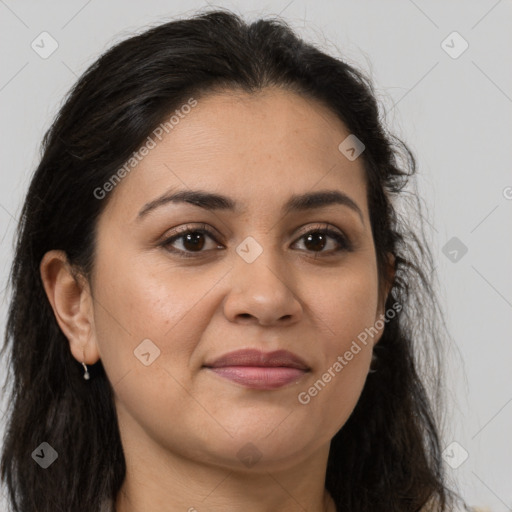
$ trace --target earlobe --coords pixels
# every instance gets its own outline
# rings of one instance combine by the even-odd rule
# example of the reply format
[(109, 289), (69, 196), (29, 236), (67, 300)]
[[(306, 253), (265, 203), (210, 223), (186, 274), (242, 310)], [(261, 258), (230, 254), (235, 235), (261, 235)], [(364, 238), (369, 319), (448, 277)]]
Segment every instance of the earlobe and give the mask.
[(86, 279), (79, 279), (73, 272), (72, 268), (64, 251), (53, 250), (46, 253), (40, 262), (40, 274), (46, 294), (51, 305), (57, 322), (69, 342), (71, 352), (76, 360), (81, 363), (93, 364), (99, 360), (99, 354), (95, 337), (93, 317), (93, 308), (92, 299)]

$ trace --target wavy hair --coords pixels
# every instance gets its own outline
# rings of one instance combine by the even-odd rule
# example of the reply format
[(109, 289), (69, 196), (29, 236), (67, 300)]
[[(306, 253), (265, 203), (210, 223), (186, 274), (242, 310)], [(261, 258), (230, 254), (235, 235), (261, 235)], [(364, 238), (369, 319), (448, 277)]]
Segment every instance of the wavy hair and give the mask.
[[(421, 201), (405, 187), (417, 170), (414, 156), (405, 144), (385, 128), (370, 78), (342, 59), (331, 56), (298, 37), (286, 22), (276, 17), (248, 22), (230, 11), (217, 9), (152, 27), (113, 46), (86, 70), (73, 87), (43, 140), (41, 158), (28, 189), (18, 226), (15, 253), (10, 275), (10, 299), (3, 351), (8, 353), (6, 387), (10, 386), (5, 439), (2, 451), (1, 473), (14, 512), (97, 511), (104, 500), (114, 499), (124, 480), (126, 467), (113, 397), (113, 389), (100, 360), (90, 367), (91, 381), (83, 381), (82, 368), (72, 356), (67, 340), (56, 321), (41, 280), (39, 266), (44, 254), (53, 249), (64, 250), (75, 271), (88, 278), (93, 270), (97, 222), (110, 197), (98, 201), (93, 192), (107, 181), (165, 118), (191, 96), (198, 98), (219, 89), (254, 93), (268, 87), (278, 87), (326, 105), (366, 146), (362, 156), (367, 182), (367, 197), (381, 285), (385, 280), (389, 252), (395, 256), (395, 278), (384, 309), (398, 302), (403, 307), (387, 324), (375, 351), (378, 362), (375, 373), (370, 373), (353, 413), (331, 442), (325, 484), (339, 509), (354, 512), (420, 511), (432, 506), (438, 511), (449, 510), (457, 495), (446, 484), (440, 447), (442, 385), (441, 354), (444, 324), (434, 291), (432, 258), (422, 227), (413, 230), (394, 204), (402, 198), (412, 197), (421, 221)], [(45, 440), (59, 453), (58, 462), (44, 471), (31, 459), (31, 452)]]

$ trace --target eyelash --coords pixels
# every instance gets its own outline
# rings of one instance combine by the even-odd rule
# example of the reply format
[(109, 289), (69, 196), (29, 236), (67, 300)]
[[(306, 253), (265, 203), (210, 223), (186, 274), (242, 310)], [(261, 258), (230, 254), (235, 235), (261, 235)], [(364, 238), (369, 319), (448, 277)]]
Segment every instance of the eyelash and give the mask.
[[(218, 243), (213, 233), (204, 224), (197, 227), (184, 226), (177, 229), (178, 233), (167, 238), (159, 245), (170, 252), (184, 258), (192, 258), (197, 257), (206, 251), (184, 251), (180, 249), (168, 248), (172, 243), (182, 238), (186, 235), (192, 233), (200, 233), (209, 236), (214, 242)], [(327, 227), (322, 228), (314, 228), (302, 234), (298, 240), (300, 240), (312, 233), (317, 234), (327, 235), (335, 240), (339, 244), (339, 248), (326, 252), (324, 256), (330, 256), (344, 251), (349, 252), (353, 251), (352, 243), (342, 234)], [(315, 253), (315, 256), (324, 254), (324, 251), (305, 251)]]

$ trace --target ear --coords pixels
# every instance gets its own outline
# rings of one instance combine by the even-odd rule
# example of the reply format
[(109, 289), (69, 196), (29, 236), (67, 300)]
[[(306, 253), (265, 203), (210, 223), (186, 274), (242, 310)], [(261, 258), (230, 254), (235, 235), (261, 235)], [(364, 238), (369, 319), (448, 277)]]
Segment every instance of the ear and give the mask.
[(40, 272), (46, 294), (51, 305), (57, 322), (69, 342), (71, 352), (76, 360), (90, 365), (96, 363), (100, 358), (95, 336), (92, 298), (87, 280), (82, 276), (77, 276), (68, 261), (65, 251), (52, 250), (46, 253), (40, 262)]
[[(379, 287), (379, 300), (375, 318), (375, 322), (378, 326), (385, 318), (385, 305), (394, 281), (396, 270), (395, 264), (396, 260), (395, 256), (391, 253), (388, 253), (387, 260), (388, 258), (388, 264), (386, 268), (386, 272), (385, 281)], [(379, 333), (374, 340), (374, 345), (378, 342), (384, 329), (378, 329)]]

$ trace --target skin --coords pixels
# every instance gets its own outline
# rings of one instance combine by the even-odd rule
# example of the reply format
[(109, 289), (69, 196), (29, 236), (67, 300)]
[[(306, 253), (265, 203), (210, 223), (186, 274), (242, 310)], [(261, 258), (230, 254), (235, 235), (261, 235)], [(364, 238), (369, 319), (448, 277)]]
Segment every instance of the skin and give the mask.
[[(350, 133), (335, 115), (319, 103), (279, 89), (267, 89), (256, 94), (216, 92), (200, 98), (196, 107), (166, 136), (111, 193), (98, 225), (94, 272), (89, 280), (73, 276), (62, 251), (49, 251), (41, 262), (41, 276), (58, 322), (77, 361), (92, 365), (100, 359), (113, 386), (127, 468), (126, 478), (116, 501), (116, 512), (159, 511), (335, 511), (335, 507), (324, 486), (330, 440), (346, 422), (359, 398), (370, 367), (372, 347), (379, 340), (382, 330), (305, 406), (298, 401), (298, 393), (307, 391), (367, 327), (373, 326), (383, 312), (386, 293), (379, 298), (376, 258), (369, 217), (362, 157), (350, 162), (337, 148)], [(202, 367), (206, 361), (240, 348), (287, 349), (302, 357), (312, 369), (297, 381), (275, 390), (253, 390), (225, 379)], [(226, 195), (239, 203), (240, 212), (211, 211), (186, 203), (166, 203), (138, 219), (140, 209), (169, 190), (199, 189)], [(281, 208), (291, 195), (322, 190), (342, 190), (360, 207), (362, 218), (347, 206), (337, 204), (283, 216)], [(193, 229), (204, 223), (215, 237), (199, 237), (205, 243), (199, 253), (181, 237), (164, 247), (175, 228), (189, 224)], [(303, 235), (327, 222), (353, 242), (353, 250), (335, 252), (339, 243), (329, 236), (323, 245)], [(159, 348), (160, 356), (146, 367), (133, 352), (147, 338)], [(264, 251), (249, 264), (235, 250), (250, 235)], [(261, 457), (249, 468), (236, 453), (250, 442)], [(191, 253), (191, 259), (170, 252), (171, 248)]]

